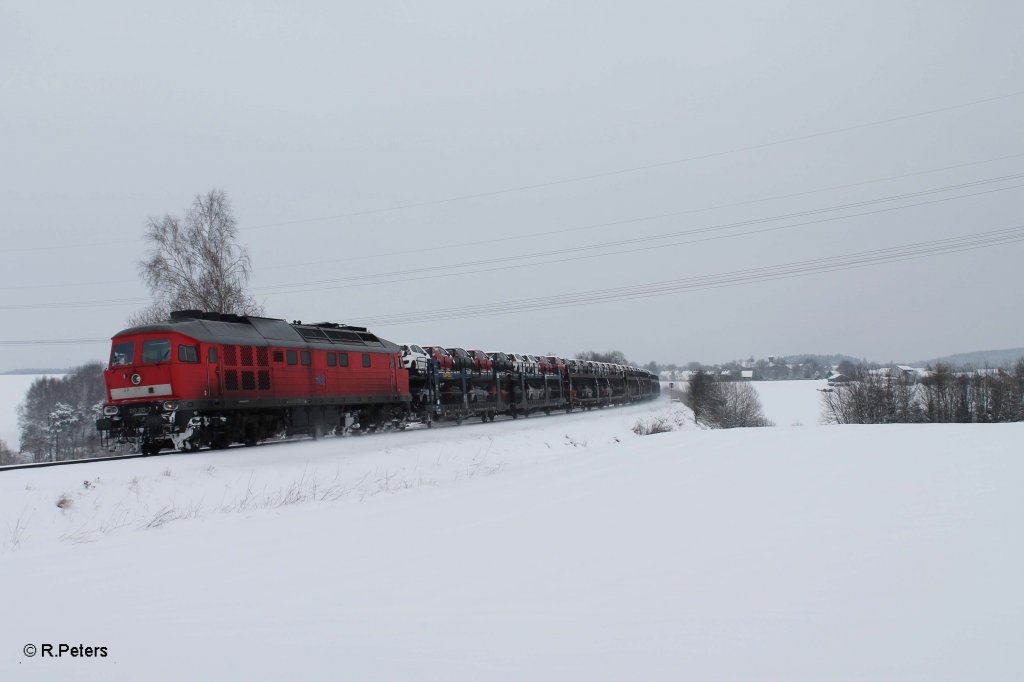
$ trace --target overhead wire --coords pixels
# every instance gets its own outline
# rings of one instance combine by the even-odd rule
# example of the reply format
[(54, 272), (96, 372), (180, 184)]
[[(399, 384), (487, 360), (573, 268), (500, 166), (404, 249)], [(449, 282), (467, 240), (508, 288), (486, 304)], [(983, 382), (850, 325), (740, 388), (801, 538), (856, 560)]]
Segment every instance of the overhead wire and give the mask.
[[(841, 127), (760, 143), (641, 165), (529, 184), (418, 202), (411, 202), (389, 206), (317, 217), (267, 223), (247, 227), (243, 231), (257, 230), (289, 226), (411, 209), (527, 191), (637, 172), (768, 148), (913, 119), (1009, 99), (1024, 95), (1024, 89), (1011, 92), (937, 108)], [(58, 244), (30, 247), (10, 247), (4, 250), (9, 253), (74, 249), (121, 244), (124, 240), (106, 240), (108, 241), (76, 244)]]
[[(575, 246), (558, 249), (549, 249), (522, 254), (385, 272), (353, 275), (343, 277), (254, 287), (253, 292), (276, 292), (315, 285), (391, 277), (395, 276), (455, 269), (585, 251), (624, 246), (641, 242), (658, 241), (701, 232), (722, 230), (756, 224), (844, 210), (880, 203), (885, 203), (1016, 179), (1024, 177), (1023, 172), (940, 187), (801, 211), (692, 229)], [(624, 225), (676, 215), (671, 213), (620, 220), (605, 225)], [(1012, 189), (1019, 186), (1012, 186), (997, 190)], [(977, 195), (969, 194), (954, 199)]]
[[(607, 302), (639, 299), (774, 280), (815, 275), (993, 247), (1024, 241), (1024, 224), (1011, 227), (852, 253), (669, 280), (539, 297), (489, 303), (485, 306), (452, 306), (431, 310), (422, 310), (385, 315), (359, 317), (359, 323), (379, 327), (428, 321), (504, 315), (532, 311), (584, 306)], [(0, 340), (0, 347), (57, 344), (80, 344), (106, 342), (103, 338)]]
[[(593, 254), (589, 254), (527, 263), (522, 263), (457, 272), (443, 273), (379, 281), (342, 284), (264, 293), (263, 296), (274, 296), (286, 294), (303, 293), (363, 287), (446, 278), (548, 265), (556, 265), (583, 260), (605, 257), (615, 257), (639, 252), (659, 250), (669, 247), (728, 239), (841, 220), (888, 212), (1009, 190), (1023, 188), (1024, 184), (964, 195), (932, 200), (856, 213), (746, 231), (671, 242)], [(694, 230), (700, 232), (705, 230)]]
[[(446, 243), (411, 249), (365, 254), (357, 256), (265, 266), (253, 269), (256, 274), (271, 270), (313, 266), (441, 251), (450, 251), (460, 248), (487, 245), (596, 229), (624, 224), (623, 220), (612, 221), (525, 233), (479, 240)], [(877, 178), (789, 193), (698, 207), (627, 220), (644, 221), (744, 206), (881, 183), (1024, 157), (1024, 152), (1023, 152)], [(54, 283), (29, 285), (23, 284), (0, 287), (0, 290), (20, 290), (138, 283), (136, 279), (82, 282)]]
[(854, 253), (677, 279), (549, 296), (489, 303), (484, 306), (455, 306), (431, 310), (376, 316), (359, 316), (360, 323), (376, 327), (427, 321), (489, 316), (553, 308), (573, 307), (609, 301), (634, 299), (708, 288), (716, 288), (797, 276), (817, 274), (985, 248), (1024, 241), (1024, 224), (1008, 228), (858, 252)]
[[(646, 247), (622, 248), (631, 245), (784, 220), (791, 218), (844, 210), (854, 207), (883, 203), (1024, 177), (1024, 172), (953, 185), (798, 212), (647, 236), (518, 255), (406, 270), (286, 284), (270, 287), (254, 288), (253, 292), (268, 296), (365, 286), (375, 286), (428, 279), (469, 275), (523, 267), (532, 267), (630, 253), (780, 230), (877, 214), (967, 198), (1020, 188), (1024, 185), (1015, 185), (851, 214), (823, 218), (767, 228), (700, 239), (669, 242)], [(1, 304), (0, 310), (26, 310), (79, 308), (136, 305), (148, 302), (149, 298), (122, 298), (113, 299)], [(526, 260), (537, 258), (547, 259), (518, 265), (451, 272), (438, 271)], [(551, 260), (551, 256), (612, 248), (616, 251)], [(387, 280), (383, 278), (430, 272), (435, 274)]]
[(1024, 89), (1000, 95), (914, 113), (895, 116), (868, 122), (780, 139), (773, 141), (673, 159), (664, 161), (538, 183), (420, 202), (414, 202), (393, 206), (305, 219), (278, 222), (254, 226), (247, 229), (262, 229), (368, 215), (501, 195), (597, 179), (736, 154), (868, 128), (956, 110), (980, 104), (995, 102), (1024, 95)]
[[(543, 237), (620, 225), (622, 221), (610, 221), (556, 229), (552, 229), (477, 240), (464, 240), (454, 243), (437, 244), (409, 249), (372, 253), (340, 258), (326, 259), (260, 267), (259, 272), (271, 270), (358, 261), (380, 258), (419, 254), (515, 241), (537, 237)], [(680, 210), (652, 216), (646, 219), (652, 220), (744, 206), (786, 199), (892, 181), (1023, 157), (1024, 152), (907, 173), (783, 194), (736, 201)]]

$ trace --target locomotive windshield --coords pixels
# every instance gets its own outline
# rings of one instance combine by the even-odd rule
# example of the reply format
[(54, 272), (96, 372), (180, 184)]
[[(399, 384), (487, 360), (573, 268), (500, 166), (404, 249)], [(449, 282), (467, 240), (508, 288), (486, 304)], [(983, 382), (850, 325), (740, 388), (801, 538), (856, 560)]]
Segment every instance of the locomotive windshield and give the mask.
[(111, 353), (110, 366), (113, 367), (133, 364), (134, 358), (134, 342), (124, 342), (113, 345)]
[(146, 363), (167, 362), (170, 358), (170, 341), (166, 339), (148, 340), (143, 342), (142, 357), (142, 362)]

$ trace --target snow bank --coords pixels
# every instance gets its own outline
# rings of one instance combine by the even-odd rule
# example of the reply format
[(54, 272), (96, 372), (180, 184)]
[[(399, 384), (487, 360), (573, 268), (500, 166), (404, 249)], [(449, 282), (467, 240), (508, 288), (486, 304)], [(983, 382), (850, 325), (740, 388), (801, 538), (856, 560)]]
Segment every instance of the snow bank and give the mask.
[[(455, 428), (0, 474), (0, 513), (8, 524), (0, 568), (6, 588), (0, 632), (0, 679), (82, 679), (673, 680), (1019, 679), (1024, 672), (1024, 586), (1023, 500), (1019, 493), (1024, 464), (1018, 453), (1024, 425), (813, 426), (709, 431), (694, 428), (681, 408), (656, 405)], [(66, 642), (109, 647), (104, 660), (24, 658), (24, 643)], [(630, 430), (638, 418), (671, 409), (683, 430), (639, 437)], [(9, 524), (20, 517), (26, 529), (14, 548)], [(73, 500), (62, 511), (55, 500), (65, 494)]]

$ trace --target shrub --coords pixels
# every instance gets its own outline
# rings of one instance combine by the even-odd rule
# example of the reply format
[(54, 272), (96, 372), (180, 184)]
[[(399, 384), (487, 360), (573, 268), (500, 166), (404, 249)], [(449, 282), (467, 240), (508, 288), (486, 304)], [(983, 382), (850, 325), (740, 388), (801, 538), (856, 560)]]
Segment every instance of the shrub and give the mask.
[(668, 419), (661, 417), (657, 417), (649, 420), (641, 419), (637, 421), (632, 430), (638, 435), (652, 435), (652, 434), (669, 432), (674, 430), (674, 426)]
[(713, 428), (760, 427), (775, 425), (764, 416), (762, 406), (756, 390), (749, 383), (739, 382), (718, 382), (714, 375), (700, 370), (690, 376), (683, 400), (693, 410), (696, 421)]

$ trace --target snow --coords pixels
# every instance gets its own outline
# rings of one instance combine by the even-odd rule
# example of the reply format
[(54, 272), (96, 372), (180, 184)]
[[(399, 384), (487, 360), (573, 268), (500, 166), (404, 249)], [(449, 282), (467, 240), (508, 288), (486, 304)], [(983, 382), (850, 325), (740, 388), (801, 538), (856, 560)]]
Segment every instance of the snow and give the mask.
[(815, 380), (788, 380), (784, 381), (756, 381), (750, 383), (758, 392), (766, 417), (778, 426), (807, 425), (819, 424), (821, 419), (821, 394), (818, 389), (827, 387), (827, 382)]
[(14, 451), (19, 450), (20, 432), (17, 421), (17, 408), (24, 400), (26, 393), (33, 381), (42, 376), (64, 376), (59, 375), (0, 375), (0, 438)]
[[(1019, 578), (1024, 568), (1022, 424), (974, 425), (807, 426), (711, 431), (695, 427), (684, 407), (664, 401), (628, 408), (373, 436), (0, 473), (0, 575), (6, 588), (0, 630), (0, 679), (178, 680), (182, 679), (565, 680), (1017, 680), (1024, 674), (1024, 589)], [(24, 643), (64, 642), (109, 647), (107, 659), (24, 658)], [(671, 433), (637, 437), (631, 430), (637, 419), (663, 415), (682, 427)], [(60, 510), (55, 501), (65, 494), (72, 504)]]

